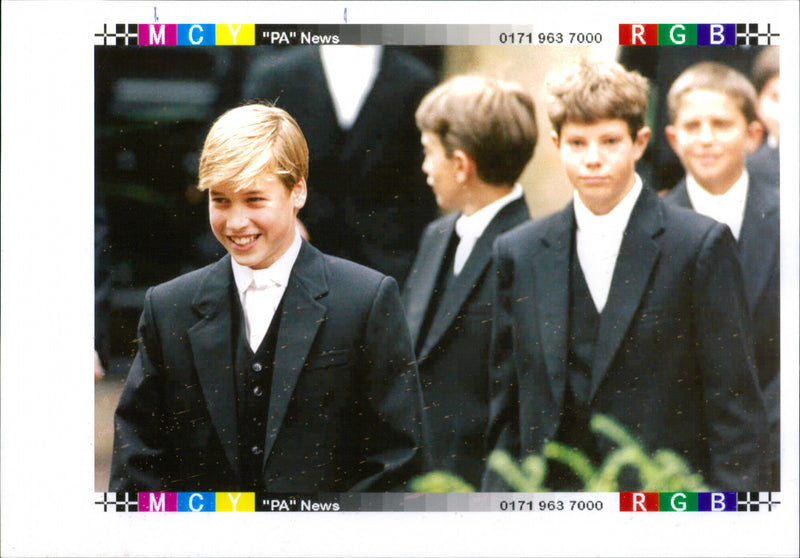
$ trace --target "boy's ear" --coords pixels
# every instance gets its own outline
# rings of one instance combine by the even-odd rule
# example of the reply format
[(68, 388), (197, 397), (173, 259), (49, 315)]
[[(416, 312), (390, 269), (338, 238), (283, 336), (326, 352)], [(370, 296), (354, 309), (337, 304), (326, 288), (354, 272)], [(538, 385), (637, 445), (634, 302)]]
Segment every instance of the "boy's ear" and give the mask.
[(466, 182), (472, 179), (477, 173), (477, 166), (474, 160), (467, 153), (462, 150), (456, 149), (453, 153), (452, 158), (455, 164), (456, 179), (460, 182)]
[(292, 202), (295, 210), (301, 209), (305, 204), (307, 196), (307, 187), (305, 178), (301, 178), (292, 188), (290, 195), (292, 199)]
[(550, 135), (552, 141), (557, 150), (560, 150), (560, 139), (558, 134), (553, 130), (551, 130)]
[(634, 156), (637, 161), (641, 158), (645, 151), (647, 147), (651, 135), (651, 131), (649, 127), (645, 126), (637, 131), (636, 137), (634, 141)]
[(747, 139), (745, 147), (747, 153), (752, 153), (759, 147), (762, 141), (764, 132), (764, 128), (761, 122), (757, 120), (754, 120), (747, 125)]
[(665, 127), (665, 135), (673, 151), (676, 153), (678, 152), (677, 145), (677, 136), (676, 129), (674, 125), (670, 124)]

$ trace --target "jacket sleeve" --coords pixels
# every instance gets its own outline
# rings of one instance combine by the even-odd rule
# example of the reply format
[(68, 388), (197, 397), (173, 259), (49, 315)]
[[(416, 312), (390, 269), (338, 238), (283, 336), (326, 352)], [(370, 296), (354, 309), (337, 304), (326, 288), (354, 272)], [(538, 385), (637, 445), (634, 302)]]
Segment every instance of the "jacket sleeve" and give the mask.
[(714, 488), (726, 490), (753, 491), (766, 488), (761, 476), (767, 453), (768, 428), (764, 402), (759, 386), (750, 320), (746, 303), (740, 267), (733, 238), (727, 226), (716, 225), (705, 238), (697, 259), (694, 274), (694, 302), (698, 357), (706, 403), (706, 417), (711, 468), (709, 482)]
[[(511, 309), (511, 290), (513, 278), (513, 261), (503, 254), (502, 245), (499, 238), (494, 244), (494, 271), (497, 277), (497, 288), (494, 302), (489, 367), (489, 420), (486, 441), (486, 455), (490, 458), (493, 451), (498, 450), (507, 451), (515, 460), (520, 458), (519, 415), (519, 393), (514, 366), (514, 333)], [(482, 481), (481, 491), (501, 492), (510, 490), (507, 484), (487, 465)]]
[(402, 490), (409, 479), (422, 472), (425, 466), (425, 458), (422, 392), (412, 347), (399, 296), (397, 284), (392, 277), (384, 277), (373, 300), (366, 325), (363, 357), (365, 361), (364, 376), (361, 380), (362, 391), (360, 399), (361, 422), (364, 458), (362, 479), (351, 489), (355, 491), (373, 491)]
[(137, 339), (138, 349), (122, 392), (114, 418), (114, 440), (109, 490), (114, 491), (153, 491), (163, 489), (165, 476), (165, 454), (163, 436), (163, 372), (161, 362), (161, 348), (156, 334), (151, 299), (152, 289), (148, 289), (145, 299), (144, 308), (139, 322)]

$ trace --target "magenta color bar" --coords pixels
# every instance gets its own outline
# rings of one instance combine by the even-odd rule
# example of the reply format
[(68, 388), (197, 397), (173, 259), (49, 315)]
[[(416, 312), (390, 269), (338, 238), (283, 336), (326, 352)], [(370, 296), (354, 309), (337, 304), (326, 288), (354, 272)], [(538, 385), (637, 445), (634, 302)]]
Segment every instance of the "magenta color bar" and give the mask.
[(178, 511), (177, 500), (177, 492), (140, 492), (138, 495), (138, 508), (139, 512), (174, 512)]
[(141, 46), (173, 46), (177, 45), (177, 24), (138, 24), (138, 44)]

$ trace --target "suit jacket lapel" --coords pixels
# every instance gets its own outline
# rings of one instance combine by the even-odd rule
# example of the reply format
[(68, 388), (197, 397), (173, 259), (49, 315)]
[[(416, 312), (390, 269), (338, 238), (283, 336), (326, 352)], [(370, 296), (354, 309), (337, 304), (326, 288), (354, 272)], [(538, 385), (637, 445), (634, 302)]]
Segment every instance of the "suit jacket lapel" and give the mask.
[(635, 205), (624, 233), (613, 275), (608, 298), (601, 314), (599, 329), (595, 347), (595, 356), (592, 372), (590, 399), (594, 397), (623, 339), (640, 304), (652, 272), (660, 255), (660, 248), (654, 237), (663, 230), (663, 220), (658, 199), (654, 193), (648, 189), (644, 189)]
[(563, 400), (566, 377), (566, 364), (569, 306), (569, 261), (575, 221), (573, 204), (571, 203), (555, 217), (551, 227), (541, 239), (541, 246), (535, 247), (533, 266), (534, 301), (538, 312), (538, 321), (546, 366), (551, 383), (551, 389), (554, 400), (560, 404)]
[[(439, 341), (452, 324), (454, 320), (491, 262), (493, 242), (499, 234), (524, 221), (528, 215), (524, 199), (518, 199), (502, 208), (490, 223), (476, 243), (459, 275), (455, 278), (450, 288), (444, 293), (430, 327), (424, 345), (420, 351), (420, 359), (425, 358), (429, 352)], [(451, 234), (446, 237), (450, 241)], [(453, 225), (456, 219), (454, 215)]]
[(426, 312), (431, 300), (448, 246), (454, 233), (454, 224), (459, 214), (455, 213), (443, 219), (440, 227), (431, 234), (437, 235), (428, 243), (423, 243), (424, 252), (420, 253), (415, 264), (414, 268), (407, 278), (407, 285), (404, 290), (404, 294), (411, 292), (416, 293), (413, 298), (405, 296), (404, 300), (407, 319), (413, 343), (416, 345), (425, 317)]
[(278, 333), (273, 371), (265, 445), (264, 464), (267, 461), (284, 419), (298, 379), (320, 326), (327, 313), (326, 307), (319, 301), (328, 291), (326, 267), (321, 253), (304, 241), (291, 273), (282, 305), (283, 309)]
[(752, 313), (775, 267), (778, 258), (779, 244), (773, 241), (779, 234), (778, 219), (773, 219), (772, 214), (780, 210), (777, 204), (770, 204), (766, 196), (765, 187), (750, 182), (748, 190), (743, 221), (738, 244), (743, 271), (744, 285), (751, 312)]
[(231, 302), (232, 276), (230, 257), (226, 255), (213, 266), (198, 288), (193, 307), (201, 319), (187, 331), (195, 366), (210, 416), (228, 459), (236, 474), (238, 474), (238, 438), (235, 379), (233, 369), (232, 330), (232, 313), (234, 309)]

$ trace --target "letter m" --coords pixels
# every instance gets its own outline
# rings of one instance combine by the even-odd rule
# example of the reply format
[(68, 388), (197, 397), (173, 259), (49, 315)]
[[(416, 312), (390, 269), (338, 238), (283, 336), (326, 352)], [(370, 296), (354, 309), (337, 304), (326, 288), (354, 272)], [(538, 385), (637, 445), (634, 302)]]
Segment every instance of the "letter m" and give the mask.
[(165, 28), (163, 24), (159, 25), (150, 25), (149, 28), (150, 32), (149, 36), (149, 40), (151, 45), (165, 44)]
[(150, 511), (153, 512), (166, 511), (165, 502), (165, 493), (161, 492), (162, 493), (150, 493)]

